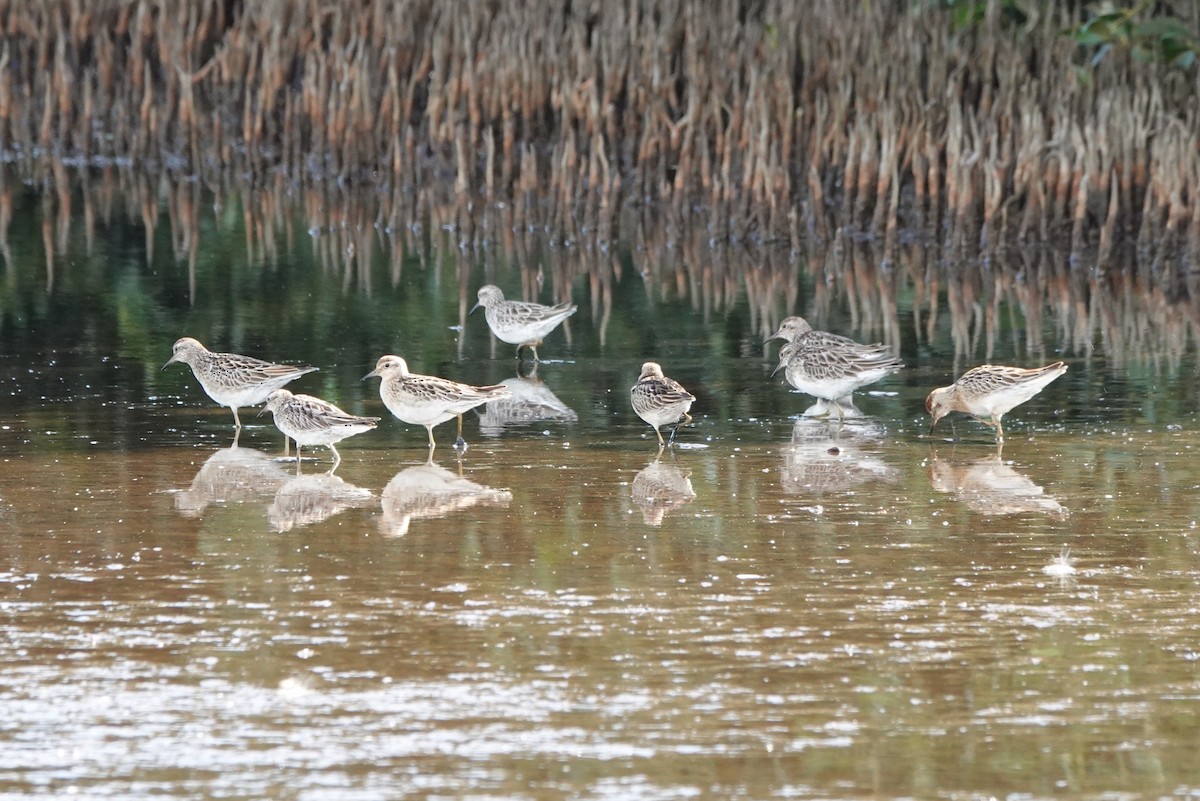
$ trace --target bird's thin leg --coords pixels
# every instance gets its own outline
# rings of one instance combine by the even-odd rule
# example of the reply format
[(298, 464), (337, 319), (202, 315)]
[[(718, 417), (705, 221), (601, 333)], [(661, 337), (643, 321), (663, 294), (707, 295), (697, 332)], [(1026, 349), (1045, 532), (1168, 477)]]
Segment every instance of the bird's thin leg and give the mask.
[(232, 409), (235, 420), (235, 427), (240, 431), (242, 426), (238, 412), (238, 408), (233, 405)]
[(296, 475), (300, 475), (301, 465), (302, 461), (301, 456), (301, 447), (298, 441), (297, 444), (296, 471)]
[(330, 475), (337, 468), (341, 460), (340, 455), (336, 448), (332, 443), (329, 446), (334, 457), (334, 461), (329, 471)]
[(535, 361), (531, 363), (528, 373), (523, 374), (521, 371), (521, 366), (518, 364), (518, 377), (532, 380), (537, 378), (538, 362)]
[(435, 443), (432, 432), (432, 426), (426, 426), (427, 430), (428, 438), (428, 442), (431, 454), (435, 446)]
[(467, 444), (462, 435), (463, 414), (458, 414), (458, 433), (455, 445), (456, 450), (460, 449), (465, 452)]
[(286, 459), (290, 454), (290, 438), (285, 434), (285, 450), (283, 455)]
[(995, 429), (996, 429), (997, 442), (1003, 442), (1003, 430), (998, 416), (995, 416), (987, 419), (981, 418), (977, 418), (984, 424)]
[(654, 429), (660, 444), (660, 448), (665, 446), (666, 444), (662, 436), (662, 435), (657, 426)]

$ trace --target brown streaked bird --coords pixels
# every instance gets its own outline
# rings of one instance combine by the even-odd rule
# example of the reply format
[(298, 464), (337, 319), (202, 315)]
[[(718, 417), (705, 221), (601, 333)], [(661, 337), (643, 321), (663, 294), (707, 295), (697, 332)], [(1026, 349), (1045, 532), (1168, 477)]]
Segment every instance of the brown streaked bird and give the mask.
[(552, 306), (529, 302), (506, 300), (498, 287), (489, 284), (478, 289), (478, 303), (472, 308), (471, 313), (481, 307), (485, 308), (485, 318), (492, 333), (504, 342), (518, 346), (516, 353), (518, 359), (523, 348), (528, 347), (532, 349), (535, 362), (540, 361), (537, 350), (544, 338), (567, 318), (577, 311), (577, 306), (568, 302)]
[[(857, 411), (852, 396), (854, 391), (878, 381), (887, 375), (902, 368), (904, 364), (894, 357), (890, 348), (882, 344), (865, 345), (843, 336), (823, 331), (815, 331), (803, 317), (794, 316), (783, 319), (778, 331), (766, 341), (781, 339), (786, 341), (779, 351), (779, 363), (771, 375), (783, 368), (788, 383), (796, 389), (834, 406), (840, 418), (844, 418), (847, 410)], [(827, 405), (819, 404), (820, 408), (827, 410)]]
[(210, 351), (193, 337), (183, 337), (174, 342), (173, 353), (162, 369), (176, 362), (187, 364), (209, 397), (220, 405), (232, 408), (237, 432), (243, 428), (238, 413), (238, 407), (255, 406), (264, 402), (273, 391), (303, 375), (319, 369), (309, 365), (295, 365), (277, 364), (243, 355)]
[(411, 373), (404, 358), (386, 354), (379, 359), (375, 369), (362, 378), (381, 377), (380, 393), (385, 406), (401, 421), (426, 427), (431, 455), (435, 447), (432, 431), (433, 427), (454, 417), (458, 416), (458, 437), (455, 447), (465, 447), (465, 442), (462, 437), (462, 414), (486, 402), (509, 397), (510, 391), (502, 385), (472, 386), (440, 377)]
[(1002, 416), (1017, 406), (1031, 399), (1050, 383), (1067, 371), (1067, 365), (1060, 361), (1042, 367), (1029, 369), (999, 365), (983, 365), (967, 371), (953, 385), (935, 389), (927, 395), (926, 410), (932, 417), (931, 433), (939, 420), (951, 412), (964, 412), (997, 429), (997, 442), (1003, 442)]
[[(637, 383), (631, 388), (630, 395), (632, 407), (638, 416), (654, 428), (661, 448), (667, 445), (659, 430), (660, 426), (671, 424), (681, 419), (687, 424), (693, 420), (688, 413), (695, 397), (674, 380), (665, 376), (660, 365), (654, 362), (645, 362), (642, 367)], [(672, 429), (670, 441), (673, 442), (676, 429)]]
[(353, 415), (322, 399), (307, 394), (295, 394), (283, 388), (273, 391), (267, 398), (266, 406), (259, 412), (260, 416), (268, 411), (272, 412), (276, 427), (297, 443), (297, 473), (300, 465), (302, 445), (328, 445), (335, 459), (329, 472), (334, 471), (342, 460), (334, 444), (349, 437), (375, 428), (380, 418)]

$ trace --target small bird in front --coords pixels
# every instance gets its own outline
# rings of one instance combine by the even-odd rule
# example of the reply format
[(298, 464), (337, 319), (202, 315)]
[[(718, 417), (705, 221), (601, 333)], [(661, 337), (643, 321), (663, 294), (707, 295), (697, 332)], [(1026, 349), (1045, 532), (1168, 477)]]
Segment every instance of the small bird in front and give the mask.
[(511, 392), (503, 385), (473, 386), (438, 377), (411, 373), (404, 358), (387, 354), (379, 359), (375, 369), (362, 378), (381, 377), (380, 394), (385, 406), (402, 422), (427, 427), (430, 458), (435, 448), (433, 427), (454, 417), (458, 416), (458, 437), (455, 444), (456, 449), (466, 450), (466, 443), (462, 436), (462, 414), (486, 402), (509, 397)]
[(903, 363), (894, 357), (890, 348), (882, 344), (865, 345), (843, 336), (823, 331), (815, 331), (803, 317), (794, 316), (783, 319), (778, 331), (766, 340), (783, 339), (785, 343), (779, 353), (779, 363), (771, 375), (783, 368), (788, 383), (796, 389), (823, 402), (814, 407), (828, 414), (828, 403), (835, 407), (841, 420), (845, 418), (847, 411), (858, 412), (853, 403), (853, 392), (878, 381), (903, 367)]
[(313, 366), (278, 364), (243, 355), (210, 351), (193, 337), (182, 337), (174, 343), (172, 357), (163, 365), (163, 369), (176, 362), (187, 364), (210, 398), (220, 405), (231, 408), (235, 419), (235, 432), (240, 433), (242, 426), (238, 412), (239, 407), (256, 406), (264, 402), (273, 391), (303, 375), (319, 369)]
[(1049, 384), (1067, 371), (1067, 365), (1060, 361), (1042, 367), (1029, 369), (999, 365), (983, 365), (967, 371), (952, 385), (932, 390), (926, 398), (926, 410), (932, 417), (931, 434), (938, 421), (951, 412), (963, 412), (996, 429), (998, 443), (1003, 442), (1002, 416), (1017, 406), (1031, 399)]
[(537, 349), (545, 337), (566, 319), (577, 311), (577, 306), (568, 302), (551, 306), (536, 303), (506, 300), (501, 290), (493, 285), (485, 285), (478, 290), (478, 303), (471, 309), (471, 313), (481, 307), (485, 308), (485, 317), (491, 331), (500, 340), (517, 346), (516, 356), (519, 360), (523, 348), (528, 347), (532, 349), (535, 363), (540, 361)]
[(692, 419), (688, 413), (695, 397), (674, 380), (665, 376), (660, 365), (654, 362), (645, 362), (642, 367), (637, 383), (630, 390), (631, 404), (636, 414), (644, 421), (653, 427), (660, 444), (660, 450), (674, 440), (678, 426), (672, 429), (669, 442), (664, 440), (659, 427), (674, 423), (682, 419), (684, 423), (691, 423)]
[(285, 389), (277, 389), (268, 396), (265, 407), (259, 412), (259, 417), (268, 411), (272, 412), (276, 427), (297, 443), (297, 473), (300, 467), (302, 445), (328, 445), (335, 459), (329, 473), (334, 472), (342, 460), (334, 444), (351, 436), (376, 428), (379, 418), (351, 414), (330, 403), (314, 396), (303, 394), (295, 394)]

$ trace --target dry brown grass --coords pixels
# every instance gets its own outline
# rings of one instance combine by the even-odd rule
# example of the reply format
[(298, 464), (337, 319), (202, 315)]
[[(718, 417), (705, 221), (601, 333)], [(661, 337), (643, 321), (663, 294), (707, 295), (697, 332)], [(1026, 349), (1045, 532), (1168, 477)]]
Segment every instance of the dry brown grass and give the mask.
[(797, 239), (830, 236), (839, 228), (870, 231), (892, 243), (903, 227), (946, 226), (989, 245), (1005, 237), (1069, 238), (1078, 249), (1095, 243), (1103, 260), (1119, 238), (1200, 240), (1200, 158), (1196, 144), (1196, 75), (1111, 55), (1083, 83), (1076, 79), (1080, 55), (1057, 32), (1077, 19), (1058, 9), (1018, 31), (990, 18), (972, 32), (954, 33), (947, 15), (907, 3), (784, 2), (716, 3), (682, 0), (631, 0), (622, 4), (405, 0), (334, 5), (316, 0), (133, 2), (122, 0), (0, 0), (0, 136), (5, 158), (24, 164), (121, 165), (152, 174), (199, 177), (208, 187), (229, 184), (329, 193), (330, 187), (365, 186), (384, 192), (383, 218), (401, 215), (412, 194), (434, 191), (441, 206), (460, 196), (516, 207), (516, 225), (543, 226), (570, 238), (609, 236), (621, 206), (644, 203), (677, 215), (701, 211), (715, 238)]

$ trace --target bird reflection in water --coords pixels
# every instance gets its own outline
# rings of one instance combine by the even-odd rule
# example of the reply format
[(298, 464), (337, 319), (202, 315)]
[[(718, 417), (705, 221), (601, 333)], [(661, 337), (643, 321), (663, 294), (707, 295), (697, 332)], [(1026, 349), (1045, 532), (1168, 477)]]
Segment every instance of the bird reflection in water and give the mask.
[(381, 499), (382, 509), (381, 530), (387, 536), (405, 536), (413, 520), (424, 518), (440, 518), (474, 506), (507, 508), (512, 498), (511, 492), (491, 488), (465, 478), (461, 475), (429, 461), (423, 464), (401, 470), (391, 479), (382, 492)]
[(661, 525), (667, 512), (690, 503), (696, 496), (689, 478), (690, 470), (685, 471), (676, 464), (662, 462), (661, 455), (637, 473), (632, 484), (632, 496), (634, 503), (641, 507), (644, 523), (657, 527)]
[(349, 508), (366, 506), (375, 497), (369, 490), (351, 484), (331, 472), (310, 475), (297, 474), (278, 488), (268, 512), (268, 521), (274, 530), (281, 532), (322, 522)]
[(260, 500), (270, 497), (291, 475), (274, 458), (259, 451), (234, 445), (217, 451), (205, 461), (193, 479), (190, 488), (177, 492), (174, 499), (176, 510), (187, 517), (199, 517), (208, 505), (216, 503), (225, 504)]
[(1002, 515), (1036, 513), (1062, 518), (1069, 514), (1069, 510), (1051, 496), (1045, 494), (1045, 489), (1001, 459), (1001, 449), (986, 457), (966, 460), (941, 458), (934, 450), (930, 455), (927, 472), (934, 491), (949, 493), (973, 511), (986, 515)]
[(499, 383), (510, 391), (509, 397), (491, 401), (484, 406), (480, 416), (480, 432), (486, 436), (498, 436), (506, 427), (543, 422), (577, 422), (578, 414), (562, 402), (537, 375), (537, 361), (528, 373), (519, 375)]
[(823, 399), (819, 399), (802, 413), (802, 417), (813, 418), (838, 418), (840, 413), (841, 419), (850, 420), (862, 419), (867, 416), (856, 405), (851, 396), (846, 396), (837, 403)]
[(807, 417), (797, 419), (793, 428), (791, 443), (783, 448), (784, 459), (781, 474), (781, 487), (786, 492), (794, 494), (820, 494), (846, 492), (868, 481), (896, 481), (896, 470), (866, 448), (883, 440), (887, 434), (886, 428), (877, 422), (851, 419), (847, 414), (844, 421), (817, 420)]

